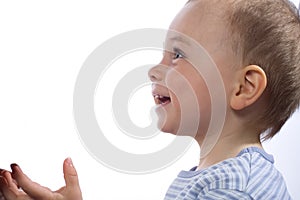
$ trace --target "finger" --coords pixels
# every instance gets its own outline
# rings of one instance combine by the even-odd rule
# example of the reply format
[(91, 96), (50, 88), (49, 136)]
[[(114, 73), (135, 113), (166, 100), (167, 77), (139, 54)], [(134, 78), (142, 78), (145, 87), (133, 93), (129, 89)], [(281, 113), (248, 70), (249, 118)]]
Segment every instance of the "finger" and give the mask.
[(71, 158), (66, 158), (63, 165), (64, 177), (66, 183), (66, 187), (64, 187), (60, 189), (62, 195), (63, 194), (67, 199), (78, 200), (82, 200), (82, 195), (81, 190), (79, 184), (78, 176), (75, 168), (72, 162)]
[(3, 176), (3, 173), (8, 170), (3, 169), (0, 169), (0, 176)]
[(11, 194), (8, 193), (10, 193), (8, 188), (8, 184), (4, 177), (2, 176), (0, 176), (0, 184), (1, 198), (4, 198), (5, 200), (8, 199), (6, 200), (12, 199)]
[(19, 196), (20, 198), (21, 196), (22, 195), (22, 200), (27, 200), (31, 199), (27, 196), (27, 199), (25, 194), (21, 194), (22, 192), (17, 190), (14, 188), (9, 186), (8, 182), (3, 175), (2, 177), (1, 175), (0, 180), (0, 185), (1, 191), (3, 195), (1, 198), (7, 200), (12, 200), (21, 199), (17, 197)]
[(36, 199), (50, 199), (54, 196), (53, 195), (52, 191), (47, 188), (42, 186), (35, 182), (34, 182), (23, 173), (20, 167), (16, 164), (12, 164), (11, 166), (12, 170), (12, 174), (13, 178), (17, 181), (18, 184), (31, 198)]
[[(7, 170), (1, 169), (0, 170), (0, 176), (4, 176), (4, 173), (9, 172)], [(19, 189), (20, 188), (15, 180), (11, 178), (9, 178), (13, 180), (12, 181), (18, 188)]]
[(64, 177), (66, 185), (66, 188), (75, 189), (79, 189), (79, 182), (77, 173), (72, 161), (71, 158), (66, 158), (68, 159), (65, 159), (63, 166)]
[(18, 188), (18, 187), (15, 180), (13, 179), (11, 173), (7, 171), (4, 171), (3, 174), (3, 176), (6, 181), (9, 188), (13, 191), (17, 193), (19, 191)]

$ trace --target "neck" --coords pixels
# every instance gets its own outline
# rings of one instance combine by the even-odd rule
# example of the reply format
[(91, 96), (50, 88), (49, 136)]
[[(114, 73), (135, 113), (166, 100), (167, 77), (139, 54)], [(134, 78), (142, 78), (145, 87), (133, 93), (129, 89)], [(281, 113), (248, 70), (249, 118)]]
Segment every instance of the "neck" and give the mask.
[(253, 146), (256, 147), (262, 148), (261, 142), (260, 141), (259, 134), (254, 132), (255, 131), (247, 131), (243, 130), (243, 132), (239, 131), (229, 132), (225, 133), (223, 132), (217, 142), (212, 148), (203, 151), (201, 150), (206, 149), (202, 146), (203, 140), (200, 144), (199, 140), (198, 142), (201, 148), (200, 162), (198, 168), (199, 169), (203, 169), (229, 158), (236, 157), (241, 150), (245, 148)]

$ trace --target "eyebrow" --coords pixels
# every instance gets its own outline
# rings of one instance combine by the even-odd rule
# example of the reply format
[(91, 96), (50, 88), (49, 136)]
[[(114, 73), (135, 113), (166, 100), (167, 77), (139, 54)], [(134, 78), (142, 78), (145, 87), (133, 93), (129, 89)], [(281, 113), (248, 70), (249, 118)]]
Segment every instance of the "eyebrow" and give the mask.
[(187, 45), (190, 45), (190, 42), (186, 39), (180, 36), (173, 36), (175, 37), (171, 37), (170, 40), (173, 41), (177, 41), (183, 43)]

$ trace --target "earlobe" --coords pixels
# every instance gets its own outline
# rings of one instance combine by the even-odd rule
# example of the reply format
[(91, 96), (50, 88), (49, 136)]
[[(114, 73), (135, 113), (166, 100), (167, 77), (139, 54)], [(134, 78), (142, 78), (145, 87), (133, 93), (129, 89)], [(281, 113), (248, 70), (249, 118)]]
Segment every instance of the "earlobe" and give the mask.
[(256, 65), (249, 65), (238, 72), (237, 78), (235, 82), (233, 93), (230, 100), (230, 106), (235, 110), (241, 110), (245, 108), (246, 107), (251, 105), (257, 101), (264, 91), (267, 85), (267, 78), (265, 73), (263, 69)]

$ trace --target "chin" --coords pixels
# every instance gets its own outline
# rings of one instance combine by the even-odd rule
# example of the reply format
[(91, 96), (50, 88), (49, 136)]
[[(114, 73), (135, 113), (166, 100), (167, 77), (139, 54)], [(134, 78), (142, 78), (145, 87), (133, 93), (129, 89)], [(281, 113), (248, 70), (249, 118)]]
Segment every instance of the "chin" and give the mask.
[(163, 129), (160, 129), (161, 132), (168, 133), (173, 135), (177, 135), (176, 132), (173, 131), (169, 129), (161, 128)]
[(168, 125), (168, 124), (163, 122), (159, 120), (157, 124), (158, 128), (161, 132), (168, 133), (175, 135), (177, 135), (177, 129), (174, 129), (174, 126)]

